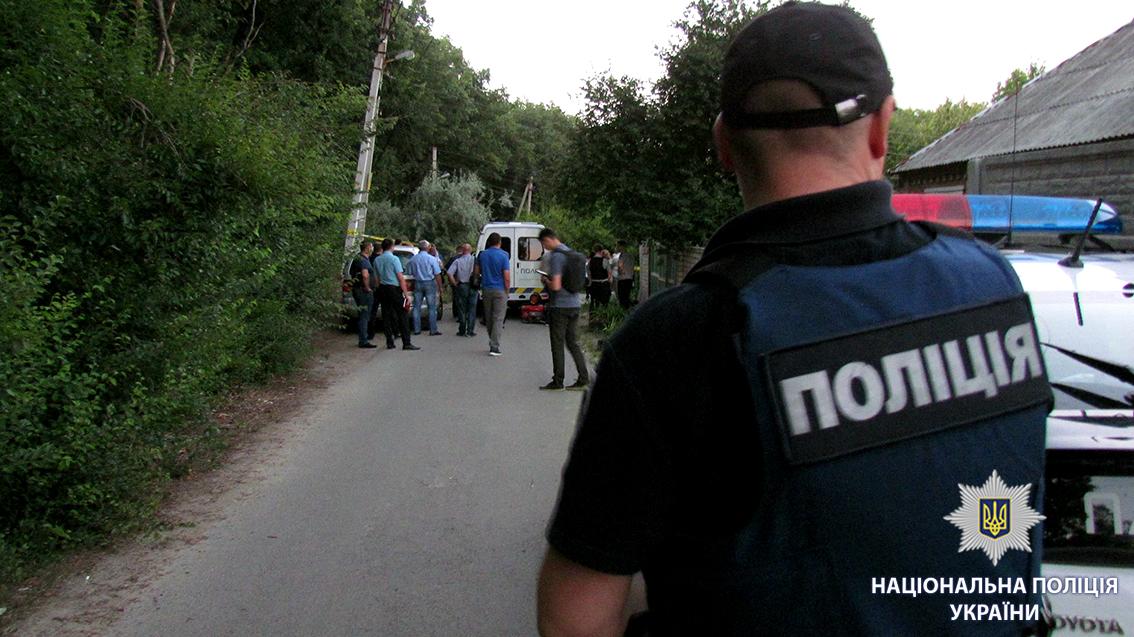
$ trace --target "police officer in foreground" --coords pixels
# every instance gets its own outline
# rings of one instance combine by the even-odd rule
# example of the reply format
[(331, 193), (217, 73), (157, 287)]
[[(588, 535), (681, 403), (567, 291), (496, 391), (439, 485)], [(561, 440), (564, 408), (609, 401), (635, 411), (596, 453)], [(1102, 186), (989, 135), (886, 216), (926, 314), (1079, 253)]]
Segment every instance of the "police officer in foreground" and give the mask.
[[(1038, 595), (1016, 589), (975, 595), (968, 583), (1023, 578), (1029, 587), (1040, 563), (1040, 508), (1046, 411), (1050, 398), (1028, 305), (1011, 267), (991, 249), (944, 227), (907, 223), (893, 212), (883, 167), (893, 106), (891, 75), (870, 25), (846, 8), (807, 3), (783, 5), (754, 20), (732, 41), (721, 76), (721, 112), (712, 129), (721, 164), (736, 175), (747, 211), (721, 226), (686, 282), (645, 302), (608, 343), (579, 423), (548, 534), (549, 548), (539, 580), (539, 624), (543, 635), (617, 635), (623, 631), (632, 574), (644, 573), (649, 612), (636, 617), (628, 633), (656, 635), (1027, 634)], [(986, 501), (995, 513), (982, 523), (957, 486), (993, 484), (994, 477), (1012, 487), (1030, 484), (1032, 490)], [(1008, 620), (955, 621), (950, 605), (982, 604), (1021, 609)], [(951, 582), (947, 593), (904, 595), (884, 583), (891, 578), (931, 578)], [(963, 551), (963, 536), (991, 549)], [(1011, 535), (1015, 548), (994, 543)]]

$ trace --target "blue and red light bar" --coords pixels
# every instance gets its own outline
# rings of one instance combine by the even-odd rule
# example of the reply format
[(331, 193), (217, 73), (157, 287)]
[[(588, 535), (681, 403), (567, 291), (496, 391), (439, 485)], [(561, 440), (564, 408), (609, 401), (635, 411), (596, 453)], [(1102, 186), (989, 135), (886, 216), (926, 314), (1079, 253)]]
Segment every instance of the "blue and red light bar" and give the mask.
[[(893, 194), (892, 204), (895, 210), (910, 220), (924, 220), (978, 232), (1007, 232), (1010, 225), (1013, 232), (1081, 233), (1087, 224), (1096, 201), (1085, 199), (1031, 196), (938, 194)], [(1103, 202), (1091, 230), (1091, 234), (1121, 234), (1123, 227), (1117, 212), (1109, 205)]]

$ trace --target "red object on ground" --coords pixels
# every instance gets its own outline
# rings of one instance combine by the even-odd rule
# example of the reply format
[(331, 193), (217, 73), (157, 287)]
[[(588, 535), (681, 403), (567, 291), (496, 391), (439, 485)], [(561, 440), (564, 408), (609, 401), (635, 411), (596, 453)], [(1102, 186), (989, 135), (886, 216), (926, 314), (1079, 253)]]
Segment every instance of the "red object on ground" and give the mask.
[(526, 304), (521, 307), (521, 320), (526, 323), (531, 322), (541, 322), (545, 320), (544, 307), (543, 305), (536, 305)]

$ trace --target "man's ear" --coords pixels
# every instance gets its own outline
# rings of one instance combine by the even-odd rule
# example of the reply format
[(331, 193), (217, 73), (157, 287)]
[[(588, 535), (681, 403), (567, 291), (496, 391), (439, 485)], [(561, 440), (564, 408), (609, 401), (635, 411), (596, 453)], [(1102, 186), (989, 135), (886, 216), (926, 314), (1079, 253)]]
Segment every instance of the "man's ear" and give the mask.
[(719, 163), (725, 172), (735, 174), (735, 163), (730, 141), (727, 134), (723, 120), (723, 114), (718, 114), (712, 128), (712, 135)]
[(871, 120), (869, 135), (869, 143), (871, 154), (874, 159), (885, 159), (888, 148), (888, 135), (892, 118), (895, 108), (895, 101), (893, 96), (888, 96)]

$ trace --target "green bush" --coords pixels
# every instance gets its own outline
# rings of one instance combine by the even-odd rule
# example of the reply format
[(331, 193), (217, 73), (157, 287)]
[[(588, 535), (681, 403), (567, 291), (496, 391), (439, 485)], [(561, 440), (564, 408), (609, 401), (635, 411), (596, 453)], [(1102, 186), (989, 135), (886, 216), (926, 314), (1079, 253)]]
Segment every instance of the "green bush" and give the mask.
[(53, 0), (0, 0), (0, 325), (0, 552), (0, 582), (19, 577), (25, 566), (64, 548), (91, 543), (143, 522), (155, 506), (161, 483), (178, 472), (177, 453), (202, 442), (202, 418), (217, 397), (236, 384), (254, 382), (288, 369), (302, 358), (310, 331), (330, 318), (341, 255), (341, 231), (348, 205), (355, 139), (342, 139), (341, 124), (363, 110), (359, 92), (308, 85), (275, 77), (255, 77), (214, 66), (207, 58), (178, 66), (174, 75), (153, 72), (154, 42), (139, 26), (145, 19), (121, 3), (121, 12), (92, 10), (117, 4)]

